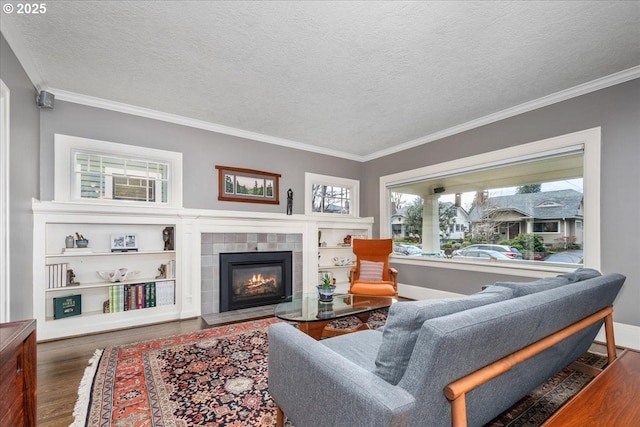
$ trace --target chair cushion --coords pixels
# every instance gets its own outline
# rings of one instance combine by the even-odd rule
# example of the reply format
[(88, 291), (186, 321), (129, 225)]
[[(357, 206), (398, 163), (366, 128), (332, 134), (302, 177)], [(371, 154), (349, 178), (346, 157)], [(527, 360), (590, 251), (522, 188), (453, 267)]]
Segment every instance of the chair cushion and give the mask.
[(353, 294), (370, 295), (396, 296), (396, 291), (393, 285), (393, 282), (385, 281), (355, 281), (350, 288), (349, 293)]
[(359, 280), (364, 281), (381, 281), (383, 276), (384, 262), (376, 262), (361, 260), (360, 263), (360, 273)]
[(490, 286), (483, 291), (466, 297), (445, 299), (436, 299), (406, 302), (398, 302), (391, 305), (384, 329), (382, 342), (376, 358), (376, 368), (373, 373), (395, 386), (403, 376), (414, 348), (418, 336), (423, 323), (427, 320), (476, 307), (509, 299), (513, 297), (513, 291), (505, 287)]

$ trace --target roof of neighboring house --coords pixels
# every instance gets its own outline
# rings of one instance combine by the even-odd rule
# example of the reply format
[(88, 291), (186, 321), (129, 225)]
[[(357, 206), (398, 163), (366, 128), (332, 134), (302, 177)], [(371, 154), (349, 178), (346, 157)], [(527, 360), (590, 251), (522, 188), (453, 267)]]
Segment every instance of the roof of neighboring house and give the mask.
[[(486, 200), (487, 205), (503, 211), (508, 210), (516, 211), (527, 217), (533, 217), (537, 219), (556, 219), (565, 218), (582, 219), (581, 206), (582, 206), (583, 194), (575, 190), (568, 189), (546, 192), (518, 194), (506, 196), (491, 197)], [(482, 214), (481, 210), (473, 208), (469, 215), (471, 222), (479, 221)]]

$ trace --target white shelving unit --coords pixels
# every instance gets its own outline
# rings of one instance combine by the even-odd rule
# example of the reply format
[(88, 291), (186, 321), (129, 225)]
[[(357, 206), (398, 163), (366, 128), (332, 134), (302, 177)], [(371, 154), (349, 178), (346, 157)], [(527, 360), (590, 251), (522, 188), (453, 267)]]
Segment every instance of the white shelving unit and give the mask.
[[(178, 319), (181, 317), (181, 287), (179, 262), (180, 224), (179, 217), (170, 210), (144, 208), (144, 215), (133, 209), (107, 209), (97, 206), (34, 201), (34, 256), (33, 283), (34, 316), (37, 320), (38, 340), (45, 340)], [(110, 299), (110, 287), (163, 282), (172, 282), (174, 298), (173, 304), (108, 313), (103, 312), (103, 304)], [(54, 298), (81, 294), (82, 314), (54, 320)], [(52, 284), (47, 281), (47, 265), (66, 264), (73, 272), (78, 285), (66, 286), (66, 278), (61, 274), (57, 283)], [(116, 234), (135, 234), (138, 250), (126, 252), (111, 252), (111, 236)], [(65, 237), (79, 233), (89, 240), (90, 253), (64, 252)], [(139, 272), (123, 282), (112, 282), (102, 279), (97, 271), (114, 271), (121, 268)], [(164, 250), (163, 229), (168, 226), (174, 228), (174, 250)], [(161, 264), (175, 263), (174, 277), (158, 278)]]
[[(350, 270), (355, 264), (356, 258), (352, 251), (352, 246), (344, 241), (346, 236), (351, 236), (351, 240), (357, 238), (366, 239), (371, 238), (372, 228), (372, 218), (362, 218), (356, 219), (325, 221), (318, 223), (319, 238), (318, 251), (318, 279), (326, 272), (330, 272), (336, 280), (337, 289), (336, 292), (347, 292), (349, 288), (349, 274)], [(344, 259), (351, 261), (343, 265), (337, 265), (333, 258)]]

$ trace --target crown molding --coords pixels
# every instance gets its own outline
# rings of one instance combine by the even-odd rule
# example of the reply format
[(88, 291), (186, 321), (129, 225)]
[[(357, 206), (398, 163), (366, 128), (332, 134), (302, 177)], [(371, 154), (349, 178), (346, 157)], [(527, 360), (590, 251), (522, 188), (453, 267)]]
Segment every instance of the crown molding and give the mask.
[(205, 121), (137, 106), (76, 93), (54, 88), (45, 89), (54, 94), (58, 100), (124, 113), (186, 126), (243, 138), (321, 154), (353, 160), (362, 161), (362, 157), (338, 151), (315, 146), (295, 141), (240, 129)]
[(521, 114), (602, 89), (618, 84), (635, 79), (640, 77), (640, 66), (636, 66), (626, 70), (601, 78), (531, 101), (455, 126), (429, 135), (364, 156), (362, 161), (369, 161), (412, 148), (447, 137)]

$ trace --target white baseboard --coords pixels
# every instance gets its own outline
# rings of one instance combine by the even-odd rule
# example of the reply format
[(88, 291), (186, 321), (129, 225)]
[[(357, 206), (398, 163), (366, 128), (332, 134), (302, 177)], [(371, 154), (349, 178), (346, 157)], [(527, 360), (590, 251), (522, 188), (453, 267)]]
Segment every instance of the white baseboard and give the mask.
[[(637, 326), (614, 322), (614, 337), (616, 346), (638, 350), (640, 351), (640, 327)], [(597, 335), (595, 340), (604, 343), (605, 339), (604, 325)]]
[(398, 283), (398, 292), (400, 297), (402, 297), (417, 300), (432, 299), (445, 298), (449, 298), (465, 296), (464, 294), (455, 293), (409, 285)]
[[(398, 288), (399, 296), (416, 300), (446, 298), (459, 297), (465, 295), (456, 293), (426, 288), (403, 284), (398, 284)], [(614, 333), (616, 345), (621, 347), (640, 350), (640, 327), (616, 322), (614, 322)], [(604, 343), (605, 341), (604, 326), (598, 334), (595, 340)]]

